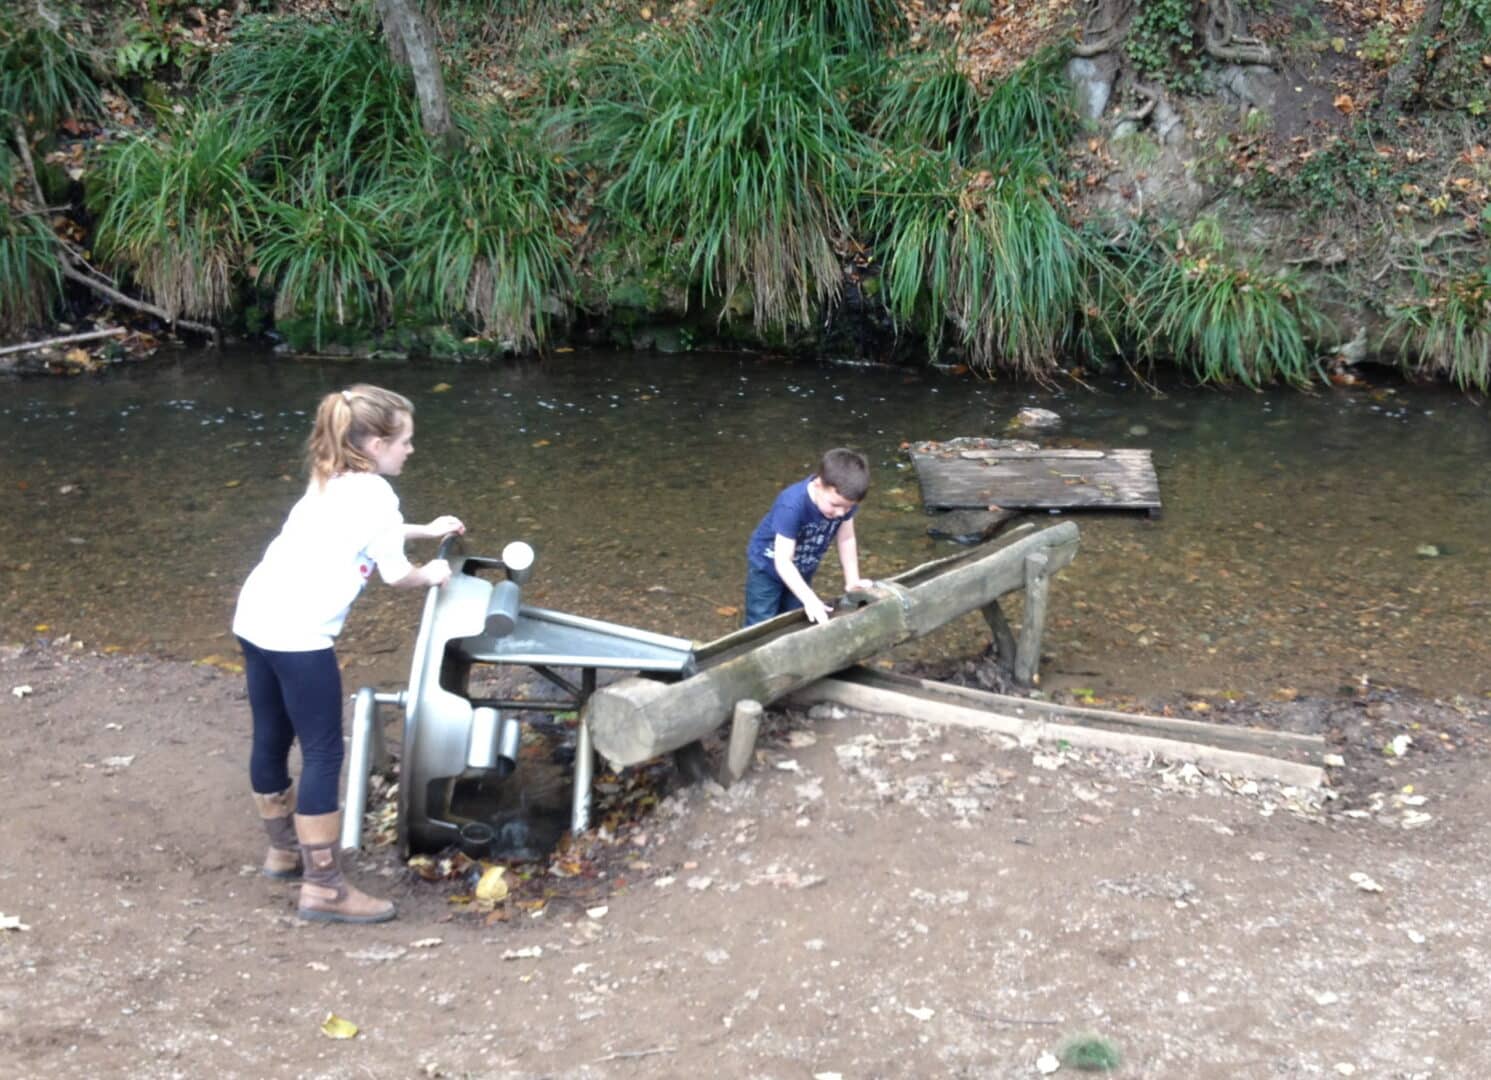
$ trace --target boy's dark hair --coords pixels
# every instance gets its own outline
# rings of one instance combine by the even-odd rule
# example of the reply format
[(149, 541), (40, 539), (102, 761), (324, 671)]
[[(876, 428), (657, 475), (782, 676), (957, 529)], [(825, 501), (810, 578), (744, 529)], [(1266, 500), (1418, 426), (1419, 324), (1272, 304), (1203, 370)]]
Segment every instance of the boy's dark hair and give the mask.
[(857, 503), (864, 499), (869, 489), (869, 474), (867, 458), (862, 454), (849, 448), (840, 447), (829, 450), (823, 456), (818, 467), (818, 477), (823, 484), (833, 487), (841, 497)]

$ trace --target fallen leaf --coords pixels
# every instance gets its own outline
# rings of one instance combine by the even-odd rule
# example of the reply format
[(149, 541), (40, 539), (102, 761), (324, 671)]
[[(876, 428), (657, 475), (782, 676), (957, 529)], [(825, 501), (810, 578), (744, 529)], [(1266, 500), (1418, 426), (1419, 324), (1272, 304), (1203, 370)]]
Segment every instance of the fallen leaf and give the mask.
[(503, 900), (508, 896), (508, 886), (503, 878), (506, 871), (506, 866), (492, 866), (485, 870), (481, 876), (475, 890), (475, 895), (478, 901), (494, 904)]
[(332, 1013), (328, 1013), (320, 1026), (322, 1033), (331, 1039), (351, 1039), (358, 1034), (358, 1027), (353, 1023)]
[(442, 393), (450, 391), (452, 389), (452, 385), (444, 382), (440, 382), (431, 387), (430, 392), (433, 393)]

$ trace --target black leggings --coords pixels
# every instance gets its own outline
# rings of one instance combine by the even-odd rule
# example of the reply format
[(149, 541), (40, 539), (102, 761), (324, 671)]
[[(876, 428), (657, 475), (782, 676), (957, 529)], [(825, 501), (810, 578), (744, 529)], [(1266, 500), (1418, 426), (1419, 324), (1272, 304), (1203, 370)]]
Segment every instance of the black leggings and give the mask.
[(254, 792), (267, 795), (284, 791), (291, 783), (288, 767), (292, 741), (300, 741), (302, 768), (296, 811), (307, 816), (338, 811), (340, 776), (343, 761), (342, 694), (339, 668), (333, 648), (303, 652), (266, 651), (239, 637), (245, 660), (246, 681), (253, 721), (250, 779)]

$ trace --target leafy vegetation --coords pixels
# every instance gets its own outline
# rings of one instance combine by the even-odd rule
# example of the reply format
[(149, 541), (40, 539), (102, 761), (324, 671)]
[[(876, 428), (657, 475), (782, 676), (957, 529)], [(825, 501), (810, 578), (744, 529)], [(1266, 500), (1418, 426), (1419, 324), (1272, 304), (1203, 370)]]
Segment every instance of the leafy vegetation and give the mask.
[(777, 28), (792, 33), (802, 33), (830, 52), (845, 49), (854, 52), (875, 50), (899, 37), (906, 26), (902, 9), (894, 0), (718, 0), (716, 10), (726, 23), (748, 28), (765, 29)]
[(803, 325), (838, 292), (839, 268), (833, 240), (844, 229), (839, 194), (844, 187), (844, 164), (858, 157), (859, 141), (835, 92), (833, 56), (812, 37), (725, 25), (711, 30), (693, 28), (648, 38), (617, 68), (608, 62), (592, 75), (616, 94), (589, 106), (582, 157), (610, 175), (602, 201), (617, 228), (670, 238), (681, 250), (704, 297), (735, 302), (740, 289), (747, 291), (757, 327)]
[(94, 209), (99, 213), (97, 244), (104, 257), (128, 268), (145, 291), (173, 318), (181, 315), (215, 317), (227, 310), (233, 298), (233, 281), (259, 221), (262, 195), (250, 177), (265, 136), (261, 128), (241, 125), (230, 113), (213, 110), (170, 119), (158, 133), (123, 140), (106, 148), (99, 157), (100, 176), (92, 188)]
[(294, 171), (301, 162), (314, 161), (317, 166), (335, 171), (344, 183), (381, 175), (422, 139), (418, 111), (405, 74), (394, 64), (385, 45), (375, 37), (372, 28), (339, 21), (308, 24), (298, 19), (255, 17), (246, 19), (210, 72), (210, 88), (244, 124), (265, 130), (269, 149), (281, 170)]
[(1320, 334), (1326, 322), (1294, 274), (1285, 271), (1267, 272), (1232, 259), (1224, 248), (1213, 223), (1203, 222), (1185, 235), (1160, 241), (1145, 257), (1130, 310), (1132, 336), (1139, 341), (1143, 355), (1173, 359), (1205, 383), (1240, 382), (1253, 388), (1276, 379), (1302, 385), (1320, 372), (1310, 342)]
[(23, 208), (11, 194), (19, 178), (19, 169), (13, 153), (0, 142), (0, 331), (14, 332), (41, 321), (53, 307), (61, 282), (61, 271), (56, 252), (56, 241), (44, 217)]
[(463, 121), (464, 151), (449, 161), (431, 155), (415, 187), (425, 196), (412, 218), (405, 293), (430, 304), (443, 317), (463, 315), (473, 320), (480, 332), (526, 347), (543, 343), (545, 335), (546, 298), (570, 294), (569, 246), (559, 228), (563, 177), (549, 156), (543, 153), (531, 132), (515, 127), (497, 107)]
[(1201, 71), (1199, 47), (1192, 21), (1192, 4), (1187, 0), (1149, 0), (1138, 7), (1124, 45), (1127, 55), (1142, 75), (1178, 91), (1187, 91), (1195, 87)]
[(1447, 376), (1463, 388), (1473, 388), (1483, 393), (1491, 388), (1491, 264), (1477, 270), (1448, 278), (1432, 286), (1420, 279), (1418, 295), (1393, 307), (1384, 343), (1396, 344), (1415, 360), (1420, 373)]
[(1055, 363), (1072, 338), (1077, 314), (1085, 306), (1096, 264), (1087, 242), (1067, 223), (1050, 196), (1049, 178), (1035, 159), (1010, 159), (998, 174), (988, 170), (968, 173), (948, 153), (914, 149), (885, 159), (867, 182), (863, 215), (866, 232), (881, 263), (884, 297), (897, 321), (924, 334), (934, 355), (939, 351), (947, 328), (954, 328), (972, 366), (987, 373), (1004, 366), (1039, 376)]
[(84, 54), (58, 29), (15, 12), (0, 15), (0, 122), (7, 128), (19, 121), (34, 130), (49, 131), (65, 118), (96, 116), (100, 109), (99, 90), (84, 61)]

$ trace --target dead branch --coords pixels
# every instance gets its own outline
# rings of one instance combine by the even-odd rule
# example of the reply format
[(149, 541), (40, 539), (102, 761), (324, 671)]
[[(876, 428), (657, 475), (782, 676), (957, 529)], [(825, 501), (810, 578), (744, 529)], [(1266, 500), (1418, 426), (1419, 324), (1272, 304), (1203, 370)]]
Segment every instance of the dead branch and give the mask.
[(1258, 38), (1242, 33), (1233, 0), (1208, 0), (1204, 25), (1204, 41), (1207, 54), (1226, 62), (1250, 65), (1275, 66), (1276, 59), (1272, 50)]
[[(71, 244), (58, 237), (58, 253), (64, 277), (85, 286), (115, 303), (153, 316), (170, 325), (208, 336), (216, 343), (219, 339), (217, 327), (171, 316), (162, 308), (127, 295), (112, 285), (75, 253)], [(45, 198), (38, 179), (26, 134), (21, 124), (17, 120), (13, 125), (13, 133), (20, 157), (39, 205), (45, 205)]]
[(68, 335), (37, 341), (8, 346), (0, 347), (0, 355), (39, 350), (67, 344), (79, 343), (123, 334), (127, 332), (124, 327), (113, 327), (108, 329)]

